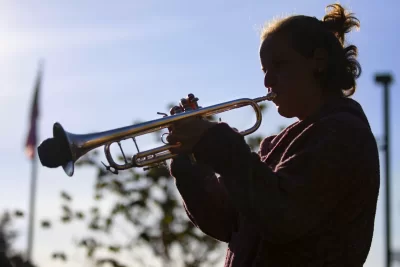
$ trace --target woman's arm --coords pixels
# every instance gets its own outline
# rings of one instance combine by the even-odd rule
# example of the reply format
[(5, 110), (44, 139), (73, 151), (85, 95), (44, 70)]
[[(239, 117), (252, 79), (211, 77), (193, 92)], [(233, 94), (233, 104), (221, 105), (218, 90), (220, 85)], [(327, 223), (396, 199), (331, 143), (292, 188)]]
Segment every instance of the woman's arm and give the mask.
[(171, 166), (171, 174), (175, 179), (177, 188), (182, 197), (185, 210), (188, 216), (193, 223), (206, 234), (221, 241), (228, 242), (231, 236), (232, 230), (235, 226), (237, 222), (236, 214), (228, 195), (226, 189), (219, 179), (215, 174), (210, 167), (199, 164), (192, 164), (188, 157), (182, 155), (172, 161)]
[(347, 113), (345, 118), (338, 117), (327, 120), (309, 128), (308, 133), (304, 138), (300, 136), (298, 142), (303, 142), (296, 151), (292, 151), (291, 156), (281, 163), (273, 170), (260, 160), (259, 155), (251, 152), (243, 137), (231, 129), (227, 124), (221, 123), (208, 130), (194, 149), (194, 154), (197, 160), (209, 165), (218, 173), (225, 177), (224, 183), (235, 207), (242, 214), (259, 226), (265, 237), (276, 243), (285, 243), (302, 236), (325, 220), (348, 190), (351, 183), (358, 183), (360, 187), (369, 185), (360, 179), (361, 173), (376, 173), (377, 163), (377, 157), (376, 143), (368, 128), (357, 119), (349, 119)]

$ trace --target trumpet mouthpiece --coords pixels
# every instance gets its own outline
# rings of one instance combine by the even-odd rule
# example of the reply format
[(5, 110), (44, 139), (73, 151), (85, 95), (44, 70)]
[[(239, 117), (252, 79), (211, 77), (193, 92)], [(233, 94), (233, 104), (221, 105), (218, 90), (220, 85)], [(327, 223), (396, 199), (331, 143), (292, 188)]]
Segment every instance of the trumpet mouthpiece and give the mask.
[(274, 92), (271, 92), (267, 94), (267, 100), (271, 101), (278, 95)]

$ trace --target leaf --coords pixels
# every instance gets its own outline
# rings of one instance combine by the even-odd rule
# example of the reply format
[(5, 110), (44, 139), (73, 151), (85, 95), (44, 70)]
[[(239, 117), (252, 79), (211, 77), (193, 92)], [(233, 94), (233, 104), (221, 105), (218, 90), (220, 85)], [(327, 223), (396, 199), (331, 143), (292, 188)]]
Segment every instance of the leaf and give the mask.
[(52, 258), (55, 259), (59, 259), (65, 262), (66, 260), (67, 262), (67, 257), (65, 253), (61, 252), (55, 252), (53, 253), (52, 254)]
[(141, 238), (139, 239), (142, 239), (147, 242), (150, 242), (150, 237), (147, 233), (143, 232), (139, 237)]
[[(109, 258), (105, 258), (103, 259), (99, 259), (96, 261), (96, 265), (98, 266), (102, 266), (104, 265), (108, 266), (111, 265), (113, 267), (128, 267), (124, 265), (123, 265), (116, 260), (117, 259)], [(106, 265), (107, 264), (109, 265)]]
[(173, 217), (171, 214), (166, 214), (163, 218), (163, 222), (164, 224), (168, 224), (172, 223), (174, 218)]
[(71, 220), (71, 216), (62, 216), (61, 219), (62, 222), (65, 223), (69, 223)]
[(75, 214), (78, 219), (84, 219), (85, 216), (83, 212), (76, 212), (76, 214)]
[(89, 247), (87, 251), (87, 257), (92, 258), (95, 252), (96, 248), (97, 247)]
[(146, 175), (147, 177), (151, 178), (156, 181), (158, 180), (158, 178), (164, 177), (168, 177), (170, 176), (170, 172), (168, 168), (164, 166), (158, 166), (160, 167), (156, 167), (149, 169)]
[(116, 179), (114, 179), (113, 181), (112, 179), (112, 184), (118, 188), (124, 187), (123, 186), (122, 182)]
[(61, 194), (61, 198), (67, 201), (71, 201), (72, 199), (72, 198), (69, 194), (64, 191), (62, 191)]
[(106, 226), (107, 228), (111, 226), (113, 221), (112, 218), (107, 218), (106, 221)]
[(101, 167), (97, 169), (98, 173), (98, 175), (97, 173), (98, 178), (102, 178), (108, 175), (109, 173), (109, 171), (104, 168), (104, 166)]
[(100, 230), (100, 225), (99, 227), (98, 222), (94, 221), (92, 221), (89, 225), (89, 229), (97, 231), (98, 230)]
[(51, 226), (51, 222), (46, 220), (42, 220), (41, 223), (42, 228), (50, 228)]
[(109, 246), (108, 249), (110, 252), (116, 253), (120, 252), (121, 247), (119, 246)]
[(130, 208), (135, 207), (133, 206), (145, 207), (146, 204), (144, 200), (136, 200), (138, 201), (133, 201), (128, 204), (127, 206)]
[(267, 110), (268, 106), (266, 103), (260, 103), (259, 105), (262, 113), (263, 113)]
[(91, 210), (92, 215), (96, 215), (99, 214), (99, 208), (97, 207), (92, 207)]
[(17, 217), (24, 217), (24, 212), (19, 210), (15, 210), (17, 211), (14, 211), (14, 216)]
[(108, 185), (108, 183), (106, 182), (100, 182), (96, 183), (96, 189), (103, 189), (107, 187)]
[(66, 205), (62, 205), (62, 208), (64, 212), (68, 215), (70, 215), (72, 213), (70, 208)]
[(95, 193), (94, 199), (97, 201), (101, 200), (103, 198), (102, 194), (98, 193), (96, 195)]
[(120, 213), (124, 213), (126, 210), (125, 204), (124, 206), (122, 203), (118, 203), (116, 204), (115, 204), (113, 209), (112, 212), (113, 215)]
[(256, 137), (251, 136), (246, 139), (247, 144), (249, 145), (252, 151), (257, 151), (259, 148), (260, 144), (263, 139), (263, 137), (259, 136), (254, 136)]

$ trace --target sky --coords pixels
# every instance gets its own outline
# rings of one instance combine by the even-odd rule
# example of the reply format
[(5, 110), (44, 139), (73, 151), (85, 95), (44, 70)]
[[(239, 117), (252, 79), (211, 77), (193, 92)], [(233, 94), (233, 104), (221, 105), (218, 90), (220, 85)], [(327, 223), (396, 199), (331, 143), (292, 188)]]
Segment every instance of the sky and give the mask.
[[(112, 129), (130, 124), (137, 119), (144, 121), (158, 118), (157, 112), (167, 112), (167, 105), (192, 92), (199, 97), (201, 107), (241, 98), (254, 98), (264, 95), (263, 76), (258, 58), (259, 30), (265, 22), (277, 16), (293, 14), (304, 14), (322, 18), (327, 5), (334, 2), (324, 0), (238, 1), (205, 0), (201, 1), (113, 1), (50, 1), (46, 0), (14, 1), (0, 0), (0, 121), (2, 126), (0, 133), (0, 209), (28, 209), (31, 164), (24, 154), (23, 146), (28, 128), (30, 104), (39, 61), (44, 59), (44, 72), (40, 103), (39, 139), (42, 140), (52, 135), (52, 125), (59, 121), (69, 132), (82, 134)], [(400, 46), (398, 35), (398, 1), (392, 0), (370, 1), (349, 0), (339, 2), (349, 8), (361, 20), (361, 30), (349, 34), (348, 41), (359, 47), (359, 58), (363, 69), (354, 98), (363, 106), (375, 135), (380, 138), (383, 132), (383, 89), (373, 81), (375, 73), (388, 71), (394, 75), (395, 82), (391, 88), (392, 184), (392, 219), (393, 249), (400, 251), (400, 215), (400, 198), (394, 193), (400, 190), (400, 139), (398, 121), (400, 92), (396, 78), (400, 74), (399, 56), (396, 49)], [(64, 189), (74, 195), (75, 205), (88, 208), (93, 201), (91, 192), (95, 176), (93, 169), (77, 169), (73, 177), (67, 177), (61, 169), (47, 169), (39, 166), (36, 208), (38, 220), (44, 217), (55, 220), (60, 213), (59, 191)], [(34, 261), (40, 266), (84, 266), (84, 257), (75, 250), (72, 240), (85, 231), (78, 225), (57, 227), (51, 231), (42, 231), (37, 222), (34, 243)], [(365, 267), (384, 266), (384, 201), (385, 188), (382, 182), (379, 200), (373, 242)], [(290, 124), (294, 120), (281, 118), (273, 107), (269, 106), (258, 133), (266, 136), (275, 133), (280, 126)], [(230, 115), (222, 115), (222, 119), (237, 127), (249, 126), (250, 109)], [(52, 262), (49, 256), (53, 249), (75, 253), (75, 259), (65, 264)], [(22, 249), (26, 246), (27, 229), (26, 221), (15, 224), (20, 233), (16, 246)], [(148, 148), (154, 143), (145, 139), (142, 148)]]

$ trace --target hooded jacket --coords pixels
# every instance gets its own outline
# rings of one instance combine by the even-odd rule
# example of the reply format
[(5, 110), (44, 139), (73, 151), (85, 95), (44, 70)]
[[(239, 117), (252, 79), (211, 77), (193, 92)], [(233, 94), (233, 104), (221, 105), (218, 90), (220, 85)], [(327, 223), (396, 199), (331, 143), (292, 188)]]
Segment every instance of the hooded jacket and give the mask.
[(183, 199), (183, 205), (191, 221), (206, 234), (218, 240), (228, 243), (224, 267), (258, 266), (275, 267), (304, 266), (317, 267), (327, 266), (354, 267), (363, 266), (369, 252), (373, 235), (374, 224), (380, 181), (379, 159), (377, 145), (369, 124), (361, 106), (354, 100), (347, 98), (341, 98), (325, 103), (322, 108), (306, 119), (292, 124), (277, 135), (269, 136), (262, 141), (258, 153), (252, 152), (242, 136), (224, 123), (220, 123), (206, 131), (199, 143), (195, 147), (193, 153), (197, 161), (194, 165), (186, 156), (180, 156), (171, 162), (171, 175), (175, 177), (176, 185)]

